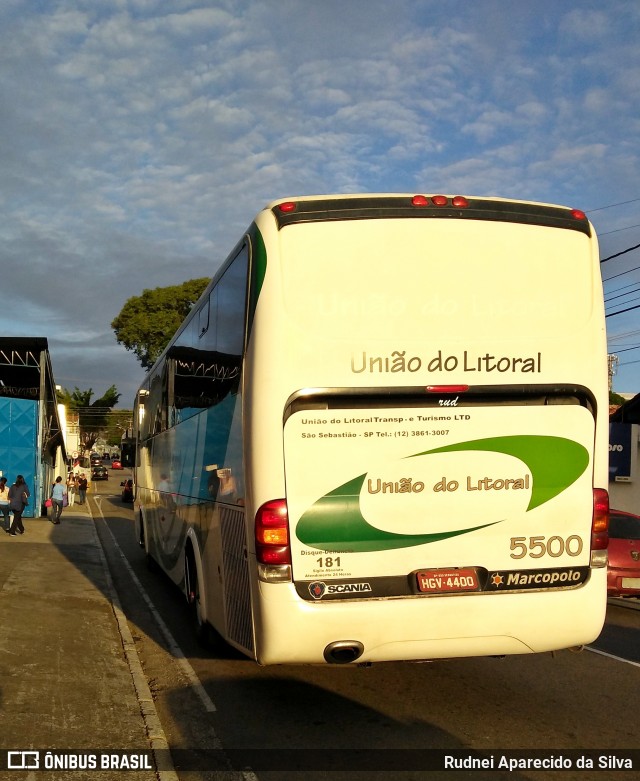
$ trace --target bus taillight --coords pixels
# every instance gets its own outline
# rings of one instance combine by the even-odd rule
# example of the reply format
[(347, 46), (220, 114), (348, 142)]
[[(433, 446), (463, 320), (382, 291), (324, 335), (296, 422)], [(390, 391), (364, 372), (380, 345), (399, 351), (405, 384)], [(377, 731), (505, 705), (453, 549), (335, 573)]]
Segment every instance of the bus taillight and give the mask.
[(469, 391), (469, 386), (461, 384), (459, 385), (430, 385), (425, 387), (425, 390), (430, 393), (439, 394), (444, 394), (463, 393)]
[(260, 507), (256, 514), (255, 523), (255, 533), (256, 555), (259, 568), (260, 579), (269, 582), (280, 582), (290, 580), (291, 576), (291, 554), (289, 542), (288, 510), (285, 499), (268, 501)]
[(469, 205), (468, 199), (463, 196), (456, 196), (451, 199), (444, 195), (434, 195), (430, 198), (421, 194), (417, 194), (412, 197), (411, 204), (417, 207), (424, 207), (433, 206), (440, 207), (452, 205), (457, 208), (467, 208)]
[(604, 489), (594, 489), (593, 494), (593, 512), (591, 532), (591, 566), (596, 567), (602, 567), (607, 565), (607, 550), (609, 539), (608, 529), (609, 527), (609, 499), (608, 492)]

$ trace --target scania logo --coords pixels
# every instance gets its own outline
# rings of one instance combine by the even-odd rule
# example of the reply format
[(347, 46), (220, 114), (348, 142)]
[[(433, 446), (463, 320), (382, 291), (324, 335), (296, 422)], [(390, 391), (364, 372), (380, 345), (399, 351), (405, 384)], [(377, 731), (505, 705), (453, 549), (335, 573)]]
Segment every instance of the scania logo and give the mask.
[(352, 583), (340, 583), (327, 585), (323, 582), (314, 582), (308, 585), (311, 596), (315, 599), (320, 599), (325, 595), (330, 596), (343, 594), (360, 593), (365, 593), (372, 592), (371, 586), (368, 582)]
[(324, 594), (326, 590), (326, 585), (322, 582), (314, 582), (309, 584), (308, 588), (311, 595), (314, 599), (321, 599)]

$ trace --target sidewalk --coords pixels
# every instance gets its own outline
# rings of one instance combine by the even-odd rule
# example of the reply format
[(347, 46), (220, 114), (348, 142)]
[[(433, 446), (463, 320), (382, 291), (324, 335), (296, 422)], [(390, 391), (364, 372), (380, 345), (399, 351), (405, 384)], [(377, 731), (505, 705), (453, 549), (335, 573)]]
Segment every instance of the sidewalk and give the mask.
[[(105, 750), (149, 752), (151, 745), (147, 726), (125, 652), (117, 618), (112, 601), (112, 587), (92, 517), (85, 505), (64, 509), (61, 525), (53, 525), (45, 518), (24, 518), (25, 534), (14, 537), (0, 531), (0, 710), (2, 717), (0, 744), (0, 776), (9, 779), (83, 779), (86, 774), (71, 770), (44, 771), (44, 752), (66, 749), (96, 751)], [(28, 761), (21, 770), (6, 769), (19, 767), (20, 757), (8, 756), (8, 751), (32, 749), (39, 752), (40, 772), (27, 771)], [(158, 777), (154, 770), (126, 772), (128, 781), (150, 781)], [(115, 777), (113, 772), (97, 771), (86, 775), (94, 779)]]

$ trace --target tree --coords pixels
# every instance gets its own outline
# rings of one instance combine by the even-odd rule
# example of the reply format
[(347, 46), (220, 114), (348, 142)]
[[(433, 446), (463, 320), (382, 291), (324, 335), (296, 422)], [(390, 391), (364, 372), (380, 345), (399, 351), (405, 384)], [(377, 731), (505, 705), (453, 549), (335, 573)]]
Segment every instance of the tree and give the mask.
[(116, 336), (116, 340), (128, 350), (133, 351), (143, 368), (150, 369), (164, 349), (209, 282), (209, 278), (199, 278), (186, 281), (182, 285), (145, 289), (141, 295), (128, 298), (121, 311), (111, 324)]
[(81, 391), (76, 387), (72, 393), (64, 388), (57, 391), (57, 398), (59, 403), (63, 404), (70, 410), (78, 413), (79, 422), (80, 442), (85, 452), (91, 450), (101, 433), (107, 426), (107, 421), (112, 408), (117, 404), (121, 394), (117, 393), (116, 385), (112, 385), (103, 395), (92, 404), (91, 399), (94, 390)]
[(625, 403), (626, 399), (620, 395), (613, 391), (609, 391), (609, 405), (621, 405)]
[(132, 428), (133, 422), (133, 414), (132, 410), (111, 410), (106, 421), (106, 427), (101, 433), (109, 446), (120, 446), (123, 433), (127, 430)]

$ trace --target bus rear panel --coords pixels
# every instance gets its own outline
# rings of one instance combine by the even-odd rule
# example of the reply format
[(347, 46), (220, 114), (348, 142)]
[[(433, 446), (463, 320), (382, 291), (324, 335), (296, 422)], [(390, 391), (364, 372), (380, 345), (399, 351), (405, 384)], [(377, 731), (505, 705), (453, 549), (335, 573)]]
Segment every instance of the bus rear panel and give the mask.
[[(467, 212), (447, 206), (403, 206), (393, 199), (345, 200), (273, 206), (258, 222), (267, 250), (265, 278), (255, 314), (247, 365), (264, 379), (246, 399), (248, 448), (255, 479), (254, 511), (276, 497), (286, 500), (290, 564), (268, 564), (268, 547), (258, 541), (256, 565), (261, 575), (254, 589), (257, 658), (261, 661), (361, 662), (546, 651), (590, 642), (599, 634), (605, 614), (605, 559), (593, 527), (594, 505), (606, 498), (606, 349), (597, 246), (588, 222), (566, 209), (496, 201), (468, 201)], [(251, 438), (264, 439), (266, 418), (271, 452)]]

